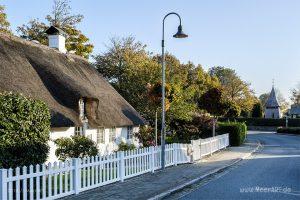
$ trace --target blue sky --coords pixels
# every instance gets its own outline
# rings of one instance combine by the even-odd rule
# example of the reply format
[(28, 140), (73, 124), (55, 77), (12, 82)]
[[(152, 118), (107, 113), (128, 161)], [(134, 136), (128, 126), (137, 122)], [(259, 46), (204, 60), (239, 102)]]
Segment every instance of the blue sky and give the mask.
[[(85, 17), (83, 21), (78, 27), (90, 38), (95, 47), (94, 54), (105, 51), (105, 46), (113, 36), (135, 36), (137, 40), (147, 44), (149, 50), (155, 53), (160, 53), (161, 27), (162, 18), (165, 14), (172, 11), (178, 12), (182, 16), (184, 30), (190, 38), (178, 40), (171, 37), (177, 29), (178, 21), (175, 16), (168, 17), (166, 24), (166, 49), (184, 62), (191, 61), (197, 64), (202, 64), (205, 69), (214, 66), (223, 66), (235, 69), (242, 79), (250, 82), (257, 95), (270, 91), (273, 77), (275, 81), (275, 85), (284, 95), (287, 100), (290, 95), (290, 90), (300, 79), (300, 0), (188, 0), (166, 0), (162, 1), (158, 0), (145, 1), (137, 0), (112, 0), (108, 1), (84, 0), (72, 0), (71, 5), (74, 13), (82, 13)], [(7, 14), (13, 30), (18, 26), (34, 18), (44, 20), (44, 16), (50, 12), (53, 0), (0, 0), (0, 4), (6, 5)]]

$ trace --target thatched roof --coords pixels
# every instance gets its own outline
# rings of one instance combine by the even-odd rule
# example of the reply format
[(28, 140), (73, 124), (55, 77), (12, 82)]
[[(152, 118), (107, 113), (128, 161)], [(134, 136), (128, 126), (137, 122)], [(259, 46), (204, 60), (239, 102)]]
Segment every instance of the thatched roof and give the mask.
[(48, 104), (52, 114), (52, 127), (61, 127), (80, 126), (78, 102), (80, 98), (85, 98), (87, 102), (86, 108), (90, 126), (94, 127), (99, 126), (105, 127), (134, 125), (143, 124), (144, 120), (134, 109), (85, 59), (75, 55), (59, 53), (59, 51), (37, 43), (27, 41), (14, 36), (9, 36), (4, 34), (0, 34), (0, 91), (9, 91), (21, 93), (30, 97), (42, 100)]

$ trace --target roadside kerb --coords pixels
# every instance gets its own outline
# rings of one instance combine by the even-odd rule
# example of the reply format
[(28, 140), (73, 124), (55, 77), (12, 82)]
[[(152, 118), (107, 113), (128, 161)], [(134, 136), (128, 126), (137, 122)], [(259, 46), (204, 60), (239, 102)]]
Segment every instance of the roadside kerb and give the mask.
[(228, 168), (249, 157), (254, 153), (259, 150), (262, 146), (260, 142), (258, 140), (257, 143), (257, 147), (249, 153), (238, 159), (232, 163), (216, 169), (199, 177), (185, 183), (176, 187), (166, 191), (162, 193), (148, 199), (149, 200), (155, 200), (163, 198), (167, 196), (171, 195), (171, 194), (183, 189), (186, 187), (191, 185), (197, 182), (201, 181), (206, 178), (210, 176), (212, 176)]

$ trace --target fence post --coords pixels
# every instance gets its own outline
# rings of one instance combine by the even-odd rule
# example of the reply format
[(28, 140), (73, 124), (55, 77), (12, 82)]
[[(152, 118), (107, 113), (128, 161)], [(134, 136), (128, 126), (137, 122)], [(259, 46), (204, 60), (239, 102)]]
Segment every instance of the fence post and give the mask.
[(173, 145), (173, 160), (174, 166), (177, 166), (177, 159), (178, 145), (179, 144), (175, 143)]
[(73, 176), (73, 185), (75, 193), (75, 194), (79, 194), (81, 186), (81, 170), (79, 164), (80, 166), (80, 158), (72, 158), (72, 166), (74, 167)]
[(125, 174), (125, 160), (124, 151), (120, 151), (122, 152), (119, 152), (120, 166), (120, 181), (123, 182), (124, 182)]
[(201, 141), (203, 140), (199, 139), (199, 160), (203, 159), (202, 158), (202, 142)]
[(226, 134), (225, 139), (225, 150), (229, 144), (229, 134)]
[(7, 184), (6, 180), (7, 176), (7, 169), (0, 169), (0, 199), (5, 200), (7, 199)]
[(212, 138), (209, 139), (210, 143), (210, 155), (212, 155)]
[(193, 163), (195, 159), (195, 156), (193, 155), (197, 154), (193, 151), (195, 151), (194, 145), (195, 147), (195, 141), (193, 140), (191, 140), (191, 145), (189, 146), (187, 146), (187, 155), (190, 156), (190, 163)]
[(152, 146), (151, 145), (150, 150), (151, 154), (150, 163), (151, 172), (154, 173), (155, 165), (155, 160), (154, 147)]

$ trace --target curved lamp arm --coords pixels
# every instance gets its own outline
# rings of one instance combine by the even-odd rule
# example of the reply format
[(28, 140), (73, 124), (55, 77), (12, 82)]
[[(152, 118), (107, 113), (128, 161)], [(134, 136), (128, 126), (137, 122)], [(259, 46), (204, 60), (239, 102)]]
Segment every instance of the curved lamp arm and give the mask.
[(164, 33), (165, 19), (170, 15), (176, 15), (179, 19), (180, 25), (181, 27), (181, 18), (179, 14), (175, 12), (171, 12), (167, 14), (166, 14), (164, 18), (163, 17), (163, 21), (162, 36), (162, 47), (164, 47)]

